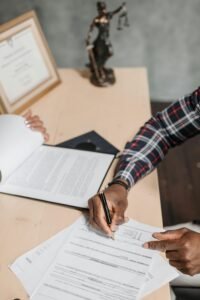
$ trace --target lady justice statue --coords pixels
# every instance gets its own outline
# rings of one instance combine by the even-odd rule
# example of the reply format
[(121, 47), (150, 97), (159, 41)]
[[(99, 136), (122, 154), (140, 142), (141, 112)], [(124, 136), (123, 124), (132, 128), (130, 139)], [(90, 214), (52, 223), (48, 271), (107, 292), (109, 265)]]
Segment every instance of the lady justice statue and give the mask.
[[(124, 26), (129, 26), (128, 18), (127, 13), (126, 4), (124, 3), (119, 7), (115, 10), (109, 13), (106, 8), (106, 3), (100, 0), (97, 4), (98, 16), (94, 18), (93, 22), (91, 23), (86, 42), (89, 58), (89, 67), (91, 72), (91, 76), (90, 80), (94, 85), (102, 87), (108, 86), (114, 84), (116, 80), (115, 79), (114, 71), (105, 67), (105, 64), (109, 57), (113, 56), (113, 51), (109, 33), (110, 27), (110, 22), (113, 16), (119, 13), (118, 25), (118, 29), (121, 30), (122, 28), (122, 22), (124, 18)], [(91, 41), (93, 29), (96, 27), (98, 29), (98, 33), (96, 38), (92, 43)]]

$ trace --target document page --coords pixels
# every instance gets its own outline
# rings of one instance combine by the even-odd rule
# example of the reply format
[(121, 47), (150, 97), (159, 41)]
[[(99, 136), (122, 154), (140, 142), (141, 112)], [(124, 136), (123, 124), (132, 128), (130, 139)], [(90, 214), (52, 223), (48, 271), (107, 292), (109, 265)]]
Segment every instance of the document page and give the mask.
[(169, 265), (170, 264), (159, 255), (161, 254), (156, 254), (150, 267), (150, 270), (148, 271), (147, 278), (145, 284), (142, 289), (140, 296), (140, 298), (142, 298), (151, 293), (155, 290), (159, 289), (162, 286), (166, 284), (174, 279), (179, 276), (179, 272), (173, 267)]
[(43, 137), (41, 133), (32, 130), (25, 125), (25, 120), (23, 117), (15, 115), (0, 115), (0, 139), (1, 143), (0, 150), (0, 169), (2, 180), (5, 181), (8, 177), (10, 175), (44, 142)]
[(69, 236), (75, 226), (77, 226), (77, 222), (80, 222), (82, 218), (67, 228), (61, 231), (54, 236), (28, 252), (18, 258), (10, 267), (10, 268), (21, 281), (28, 295), (31, 295), (39, 283), (42, 278), (65, 241)]
[(80, 207), (87, 207), (88, 199), (95, 194), (98, 190), (114, 158), (115, 155), (98, 153), (93, 152), (47, 146), (41, 146), (12, 174), (4, 184), (0, 185), (0, 192), (12, 194), (59, 203)]
[(96, 232), (90, 229), (85, 221), (76, 228), (63, 245), (55, 259), (31, 297), (31, 300), (43, 300), (47, 299), (60, 300), (64, 300), (68, 299), (73, 300), (83, 299), (92, 300), (104, 299), (115, 300), (133, 300), (137, 298), (141, 289), (145, 282), (147, 272), (151, 264), (155, 252), (142, 248), (142, 244), (149, 238), (149, 234), (145, 231), (141, 231), (138, 226), (134, 221), (129, 221), (127, 225), (122, 225), (116, 234), (116, 240), (111, 239), (98, 232)]
[[(83, 224), (83, 217), (81, 217), (67, 229), (63, 230), (51, 238), (25, 254), (16, 259), (16, 261), (9, 267), (21, 281), (26, 291), (31, 296), (33, 292), (36, 289), (44, 275), (52, 263), (56, 256), (56, 255), (73, 232), (80, 224)], [(153, 260), (148, 270), (145, 282), (141, 290), (139, 298), (142, 298), (156, 289), (177, 277), (179, 275), (175, 268), (171, 267), (160, 255), (156, 253), (153, 258)], [(152, 235), (153, 232), (161, 229), (156, 228), (140, 223), (134, 221), (137, 226), (137, 230), (145, 230), (147, 234), (145, 242), (151, 238), (147, 235)]]

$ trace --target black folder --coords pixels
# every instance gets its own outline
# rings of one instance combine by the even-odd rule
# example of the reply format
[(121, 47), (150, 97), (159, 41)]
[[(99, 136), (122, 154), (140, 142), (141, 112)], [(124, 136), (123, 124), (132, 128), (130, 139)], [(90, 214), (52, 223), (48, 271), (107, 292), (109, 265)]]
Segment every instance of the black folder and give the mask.
[(75, 149), (90, 151), (103, 153), (108, 154), (112, 154), (116, 155), (119, 151), (119, 150), (95, 131), (91, 131), (86, 133), (66, 141), (58, 144), (55, 146), (59, 147)]

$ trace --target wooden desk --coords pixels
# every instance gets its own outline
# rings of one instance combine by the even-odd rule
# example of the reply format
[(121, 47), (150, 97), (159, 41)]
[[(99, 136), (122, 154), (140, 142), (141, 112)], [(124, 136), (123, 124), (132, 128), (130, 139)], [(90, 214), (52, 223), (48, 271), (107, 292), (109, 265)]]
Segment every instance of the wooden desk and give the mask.
[[(32, 111), (37, 114), (43, 119), (50, 134), (50, 143), (55, 144), (91, 130), (95, 130), (118, 148), (123, 149), (125, 142), (133, 136), (141, 125), (150, 117), (150, 108), (147, 79), (146, 73), (145, 69), (140, 68), (136, 69), (116, 69), (117, 84), (109, 88), (96, 88), (89, 83), (88, 79), (84, 78), (84, 73), (73, 70), (60, 70), (60, 74), (62, 79), (62, 84), (60, 85), (32, 106)], [(0, 300), (10, 300), (14, 298), (27, 299), (27, 296), (22, 286), (12, 272), (8, 269), (8, 265), (20, 255), (47, 239), (76, 220), (81, 213), (80, 211), (72, 208), (11, 196), (4, 195), (0, 195)], [(131, 192), (129, 198), (129, 202), (128, 215), (136, 220), (156, 226), (161, 226), (162, 222), (157, 177), (156, 171), (138, 183)], [(145, 298), (149, 300), (169, 300), (170, 298), (168, 285), (162, 288)], [(112, 176), (112, 172), (110, 172), (106, 181)]]

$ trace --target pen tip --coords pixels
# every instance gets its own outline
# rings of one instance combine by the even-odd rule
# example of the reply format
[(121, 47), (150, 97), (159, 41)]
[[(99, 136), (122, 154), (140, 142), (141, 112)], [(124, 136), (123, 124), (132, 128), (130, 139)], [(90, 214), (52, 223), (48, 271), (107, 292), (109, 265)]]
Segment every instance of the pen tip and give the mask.
[(107, 237), (112, 239), (115, 240), (115, 236), (113, 232), (112, 233), (108, 233), (107, 236)]

